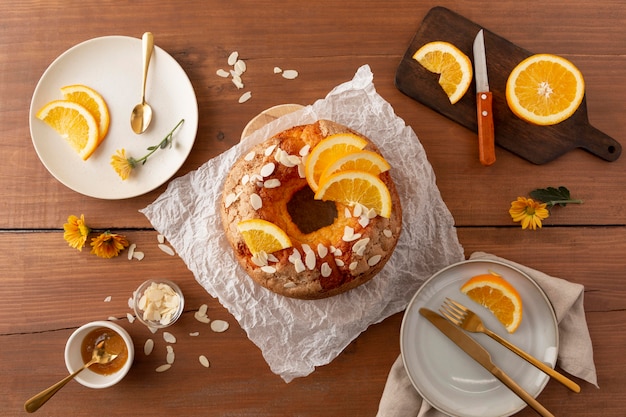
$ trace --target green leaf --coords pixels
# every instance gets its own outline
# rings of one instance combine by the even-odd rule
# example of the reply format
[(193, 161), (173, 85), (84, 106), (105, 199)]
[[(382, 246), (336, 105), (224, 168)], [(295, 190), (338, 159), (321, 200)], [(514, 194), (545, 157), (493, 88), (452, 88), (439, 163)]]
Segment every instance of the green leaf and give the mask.
[(563, 207), (571, 203), (582, 204), (583, 200), (571, 199), (570, 192), (565, 186), (561, 186), (557, 188), (553, 187), (548, 187), (544, 189), (537, 189), (530, 192), (530, 196), (534, 199), (546, 203), (547, 207), (552, 207), (558, 204)]

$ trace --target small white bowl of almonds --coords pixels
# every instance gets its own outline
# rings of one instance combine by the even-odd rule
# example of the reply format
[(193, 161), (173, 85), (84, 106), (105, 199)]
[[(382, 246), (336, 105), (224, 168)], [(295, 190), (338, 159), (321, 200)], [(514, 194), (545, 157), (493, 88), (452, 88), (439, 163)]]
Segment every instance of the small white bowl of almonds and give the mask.
[(176, 322), (181, 315), (184, 309), (184, 299), (181, 289), (174, 283), (166, 279), (150, 279), (141, 284), (134, 293), (133, 298), (133, 306), (137, 319), (150, 328), (156, 329), (170, 326)]

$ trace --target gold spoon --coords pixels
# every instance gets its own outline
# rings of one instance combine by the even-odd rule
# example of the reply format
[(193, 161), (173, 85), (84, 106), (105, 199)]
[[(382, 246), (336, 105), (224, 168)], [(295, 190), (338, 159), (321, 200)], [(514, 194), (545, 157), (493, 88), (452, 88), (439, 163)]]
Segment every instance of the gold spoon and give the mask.
[(84, 365), (84, 366), (62, 380), (27, 400), (24, 405), (25, 411), (31, 413), (36, 411), (64, 386), (78, 374), (95, 363), (104, 364), (108, 363), (114, 360), (118, 355), (107, 352), (105, 346), (105, 340), (98, 343), (93, 351), (92, 359)]
[(130, 121), (132, 129), (136, 134), (141, 134), (146, 130), (152, 119), (152, 109), (145, 99), (145, 94), (147, 75), (150, 61), (153, 50), (153, 34), (150, 32), (145, 32), (142, 37), (143, 70), (142, 85), (142, 101), (133, 108)]

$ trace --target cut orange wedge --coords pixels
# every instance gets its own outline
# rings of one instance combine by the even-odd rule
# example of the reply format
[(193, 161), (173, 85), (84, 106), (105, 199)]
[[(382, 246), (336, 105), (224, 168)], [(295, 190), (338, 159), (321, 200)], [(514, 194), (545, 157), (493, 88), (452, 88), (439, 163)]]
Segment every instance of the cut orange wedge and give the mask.
[(585, 86), (582, 74), (570, 61), (558, 56), (547, 54), (537, 54), (526, 59), (515, 67), (508, 78), (506, 86), (506, 100), (512, 112), (525, 121), (538, 125), (552, 125), (563, 121), (573, 115), (583, 101)]
[(60, 88), (63, 95), (65, 100), (72, 101), (81, 105), (87, 109), (95, 118), (99, 129), (99, 141), (102, 142), (108, 132), (110, 120), (110, 117), (108, 107), (104, 99), (98, 92), (87, 86), (78, 84), (76, 85), (71, 85)]
[(99, 132), (96, 120), (92, 114), (84, 107), (74, 102), (65, 100), (55, 100), (45, 105), (36, 115), (37, 118), (45, 122), (60, 134), (80, 156), (83, 160), (87, 160), (95, 150), (99, 144)]
[(461, 291), (474, 301), (489, 309), (494, 315), (505, 327), (509, 333), (515, 332), (519, 326), (522, 320), (522, 301), (520, 295), (512, 285), (499, 275), (492, 273), (475, 276), (471, 278), (461, 287)]
[(353, 206), (359, 204), (364, 206), (369, 209), (374, 209), (378, 215), (389, 219), (391, 214), (392, 204), (390, 192), (382, 180), (377, 176), (367, 172), (357, 171), (343, 171), (328, 177), (324, 182), (320, 184), (314, 198), (319, 200), (339, 202), (349, 206)]
[(237, 228), (242, 235), (247, 246), (253, 255), (263, 252), (268, 254), (291, 247), (292, 243), (288, 235), (278, 226), (268, 221), (260, 219), (251, 219), (242, 221), (237, 224)]
[(413, 58), (429, 71), (440, 75), (438, 82), (448, 96), (451, 103), (454, 104), (462, 98), (469, 88), (473, 75), (472, 65), (470, 59), (456, 47), (448, 42), (440, 41), (436, 41), (425, 44), (414, 53)]
[(346, 171), (359, 171), (368, 172), (374, 175), (377, 175), (390, 169), (390, 165), (382, 156), (375, 152), (366, 150), (361, 151), (348, 154), (340, 158), (328, 167), (322, 174), (319, 181), (321, 184), (330, 176), (339, 172)]
[(367, 141), (363, 138), (351, 133), (342, 133), (329, 136), (320, 142), (312, 149), (305, 162), (305, 173), (306, 179), (310, 187), (313, 191), (317, 191), (320, 177), (325, 170), (338, 159), (350, 153), (360, 151), (367, 145)]

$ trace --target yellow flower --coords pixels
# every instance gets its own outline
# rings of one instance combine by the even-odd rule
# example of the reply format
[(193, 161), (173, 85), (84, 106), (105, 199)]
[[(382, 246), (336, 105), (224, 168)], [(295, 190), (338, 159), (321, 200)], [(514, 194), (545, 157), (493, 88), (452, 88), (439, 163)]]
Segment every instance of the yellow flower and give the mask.
[(91, 253), (103, 258), (112, 258), (119, 255), (120, 252), (130, 245), (125, 236), (106, 231), (95, 238), (92, 238), (91, 243), (92, 248)]
[(116, 154), (111, 157), (111, 164), (116, 172), (123, 180), (127, 179), (135, 166), (135, 160), (131, 157), (127, 158), (125, 154), (125, 149), (116, 150)]
[(71, 215), (69, 216), (67, 222), (63, 225), (64, 229), (64, 234), (63, 236), (70, 246), (81, 251), (85, 243), (90, 232), (89, 227), (85, 223), (83, 213), (79, 219), (77, 216)]
[(550, 215), (545, 203), (537, 202), (530, 198), (518, 197), (517, 200), (512, 202), (509, 212), (514, 222), (520, 222), (523, 229), (529, 228), (535, 230), (537, 227), (542, 228), (542, 220), (546, 219)]

